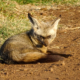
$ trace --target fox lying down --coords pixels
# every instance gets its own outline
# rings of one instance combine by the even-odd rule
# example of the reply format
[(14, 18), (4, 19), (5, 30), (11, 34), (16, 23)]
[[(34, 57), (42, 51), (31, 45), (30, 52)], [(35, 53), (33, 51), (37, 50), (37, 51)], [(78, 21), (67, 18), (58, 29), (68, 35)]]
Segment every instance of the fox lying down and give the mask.
[(51, 22), (51, 23), (40, 22), (36, 19), (33, 17), (32, 17), (30, 13), (28, 13), (28, 17), (30, 21), (32, 24), (31, 29), (29, 31), (15, 35), (7, 39), (2, 46), (0, 50), (0, 54), (2, 59), (7, 63), (20, 62), (33, 62), (38, 60), (42, 58), (44, 58), (48, 55), (47, 50), (47, 46), (48, 48), (49, 44), (51, 44), (53, 40), (54, 40), (56, 36), (57, 30), (58, 27), (57, 27), (60, 20), (60, 17), (56, 19), (57, 20)]

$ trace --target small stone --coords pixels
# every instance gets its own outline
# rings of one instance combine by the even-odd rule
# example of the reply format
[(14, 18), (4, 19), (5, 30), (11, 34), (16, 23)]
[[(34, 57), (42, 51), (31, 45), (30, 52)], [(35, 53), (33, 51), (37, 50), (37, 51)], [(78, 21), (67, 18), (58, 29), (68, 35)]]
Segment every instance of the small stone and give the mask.
[(58, 66), (55, 65), (52, 67), (56, 68)]
[(41, 73), (39, 73), (39, 76), (41, 76)]
[(41, 64), (39, 61), (37, 64)]
[(63, 60), (62, 65), (65, 66), (65, 62)]
[(53, 68), (51, 68), (50, 71), (53, 72)]
[(27, 71), (29, 69), (25, 68), (24, 67), (24, 71)]
[(59, 80), (59, 78), (56, 78), (56, 80)]
[(19, 69), (20, 71), (24, 71), (24, 69)]
[(6, 71), (4, 74), (5, 75), (7, 75)]
[(50, 80), (52, 78), (48, 77), (47, 80)]
[(33, 72), (30, 72), (30, 74), (33, 74)]

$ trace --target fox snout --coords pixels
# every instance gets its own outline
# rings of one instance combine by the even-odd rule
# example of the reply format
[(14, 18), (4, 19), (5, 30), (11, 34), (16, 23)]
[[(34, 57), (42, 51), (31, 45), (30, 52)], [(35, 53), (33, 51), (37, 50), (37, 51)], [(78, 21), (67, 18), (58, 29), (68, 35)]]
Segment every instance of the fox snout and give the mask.
[(43, 45), (48, 46), (49, 45), (48, 40), (44, 40)]
[(46, 36), (48, 37), (39, 36), (38, 34), (38, 39), (42, 45), (47, 46), (51, 43), (50, 42), (49, 38), (51, 38), (51, 36)]
[(42, 41), (41, 40), (42, 45), (47, 46), (50, 44), (49, 40), (45, 39)]

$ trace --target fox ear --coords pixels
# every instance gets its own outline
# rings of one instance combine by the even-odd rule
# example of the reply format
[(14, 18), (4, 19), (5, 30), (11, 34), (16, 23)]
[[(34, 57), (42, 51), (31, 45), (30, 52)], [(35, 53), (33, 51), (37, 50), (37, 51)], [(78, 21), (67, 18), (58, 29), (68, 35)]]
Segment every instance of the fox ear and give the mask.
[(58, 26), (57, 28), (59, 22), (61, 19), (62, 18), (57, 18), (59, 19), (56, 19), (52, 25), (52, 28), (55, 30), (57, 30)]
[(38, 21), (34, 18), (32, 16), (30, 13), (28, 13), (28, 17), (30, 21), (33, 25), (38, 25)]
[(59, 18), (58, 18), (54, 21), (55, 22), (51, 24), (53, 29), (57, 30), (58, 26), (57, 28), (59, 21), (61, 20), (61, 16), (60, 14)]

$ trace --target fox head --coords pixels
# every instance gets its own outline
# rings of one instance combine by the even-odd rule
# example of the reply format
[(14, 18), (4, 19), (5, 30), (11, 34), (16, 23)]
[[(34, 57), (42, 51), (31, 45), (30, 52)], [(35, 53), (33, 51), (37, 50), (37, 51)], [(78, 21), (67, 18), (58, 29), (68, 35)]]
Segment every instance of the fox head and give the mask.
[(28, 17), (30, 21), (32, 24), (32, 34), (36, 40), (37, 38), (39, 42), (40, 41), (41, 44), (47, 46), (52, 43), (53, 40), (55, 39), (58, 27), (57, 27), (60, 20), (60, 17), (56, 19), (56, 20), (51, 22), (51, 23), (40, 22), (36, 19), (33, 17), (32, 17), (30, 13), (28, 13)]

